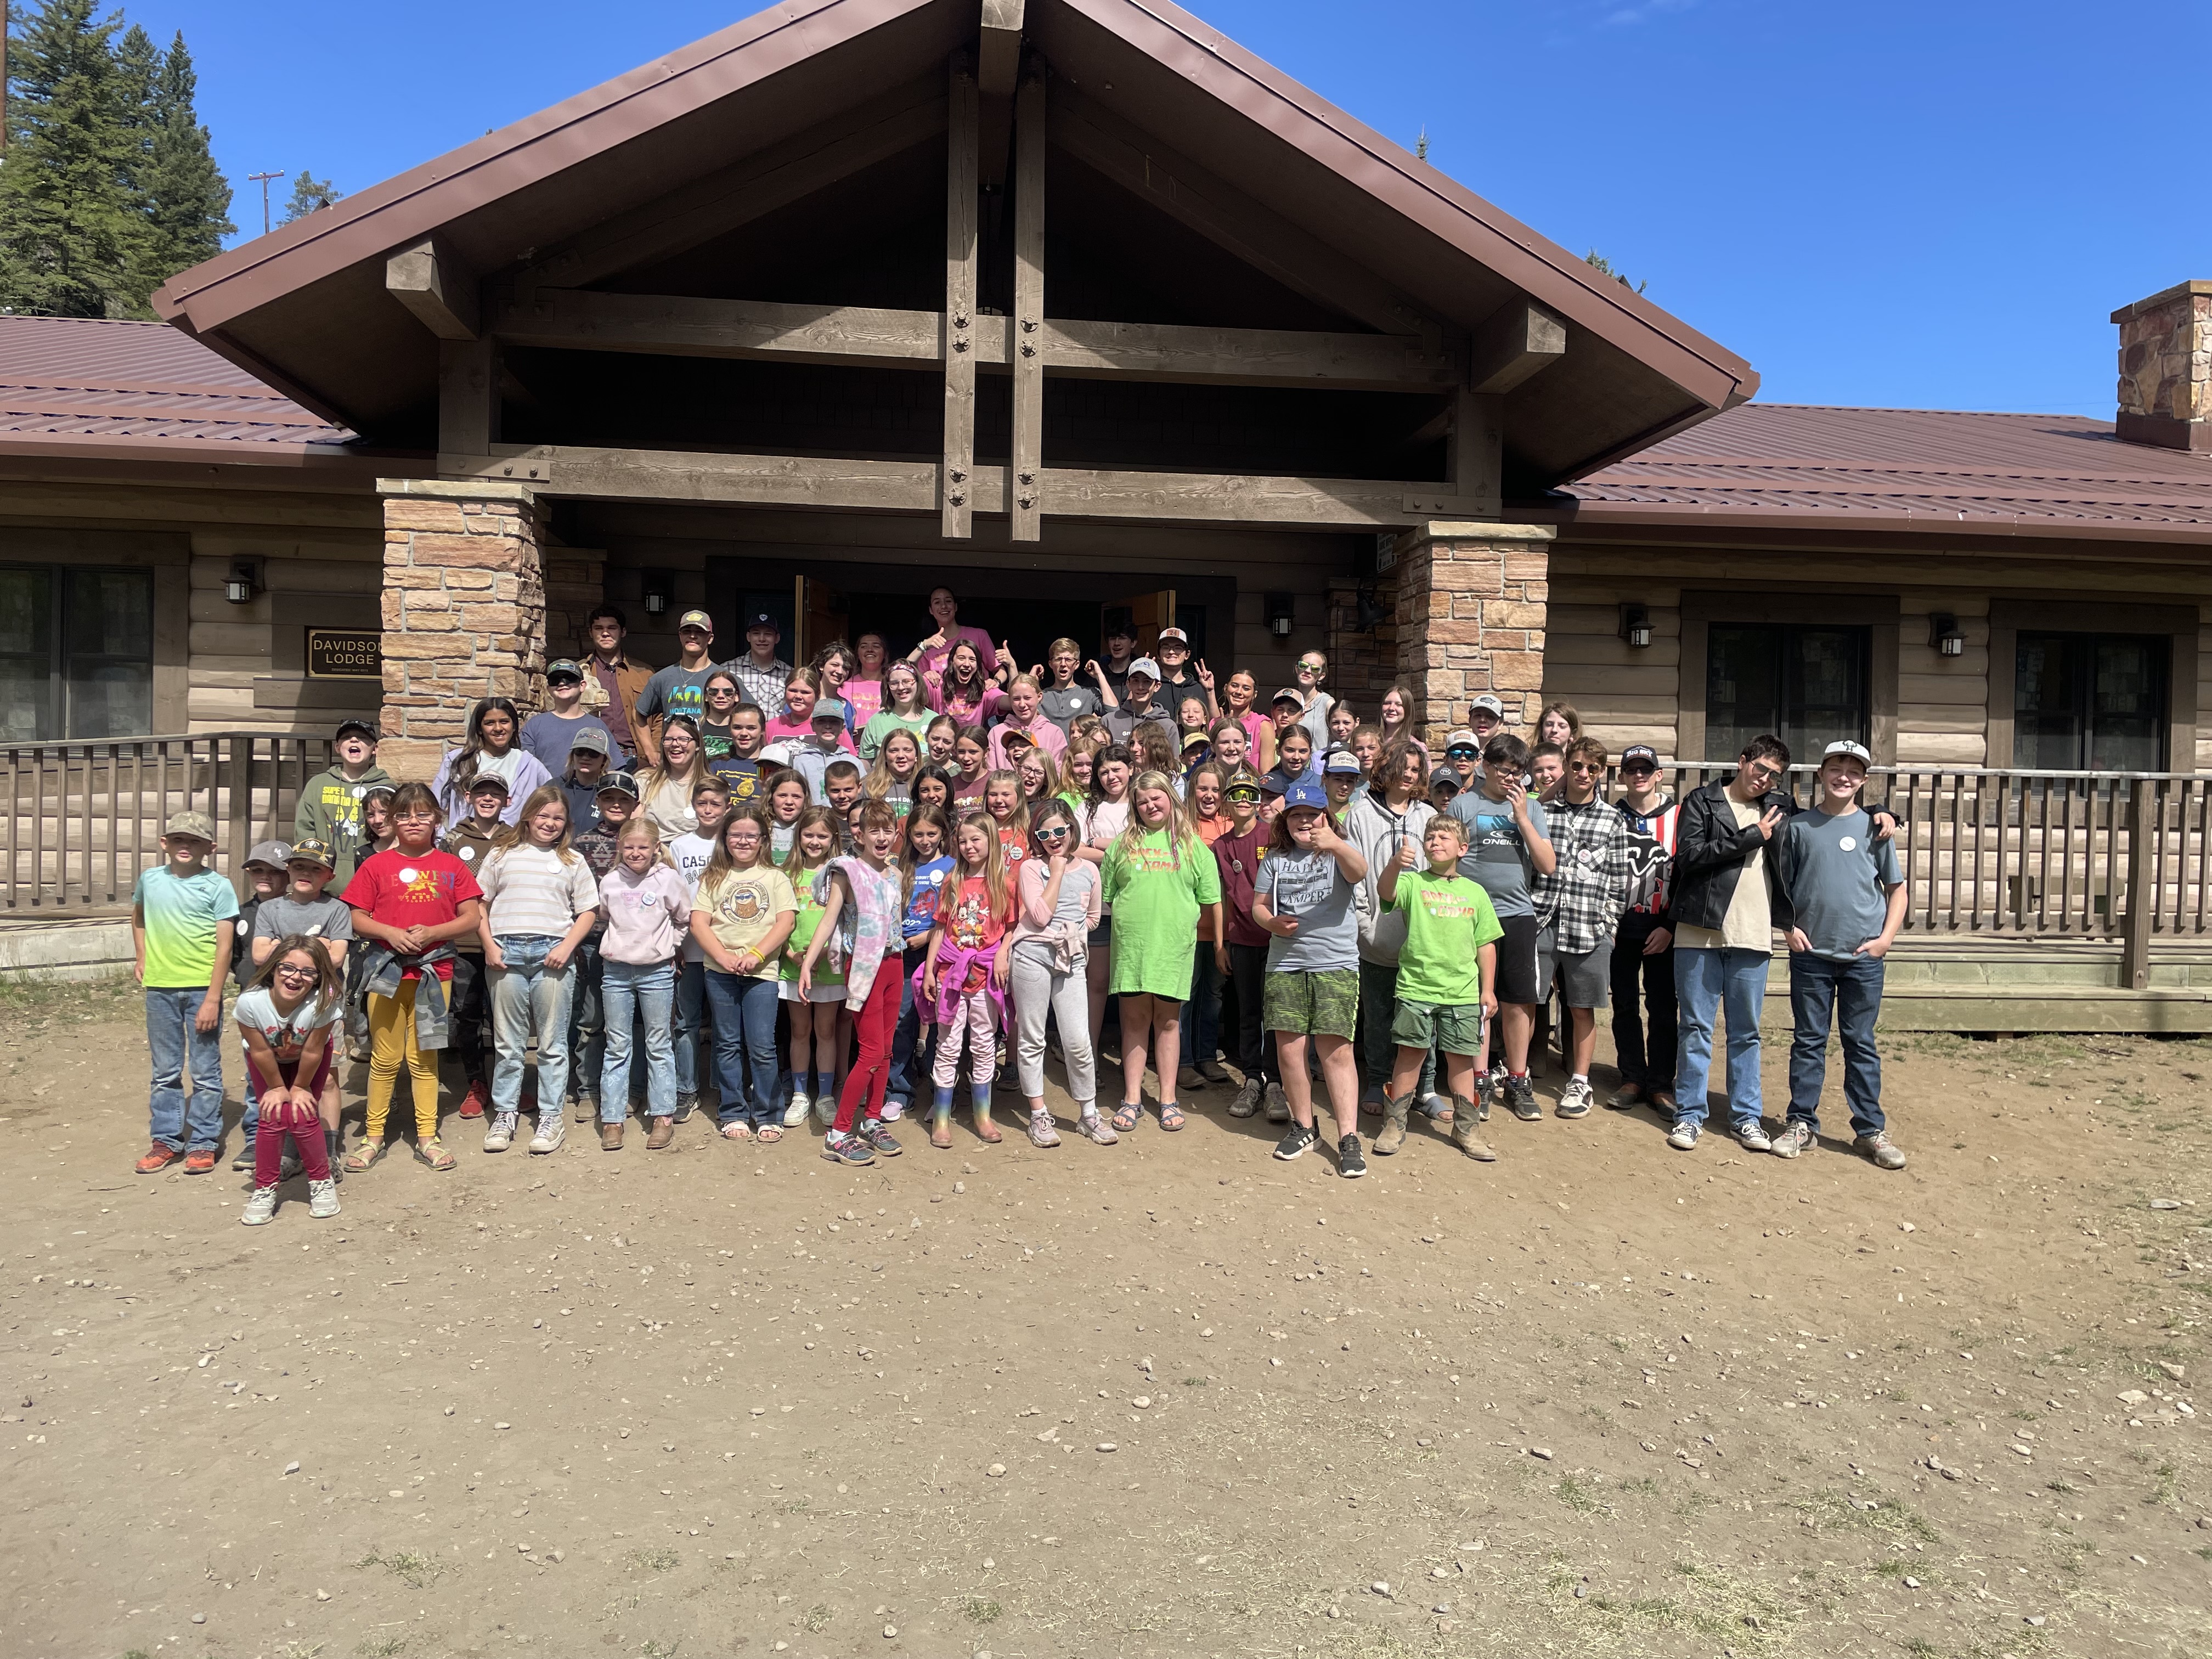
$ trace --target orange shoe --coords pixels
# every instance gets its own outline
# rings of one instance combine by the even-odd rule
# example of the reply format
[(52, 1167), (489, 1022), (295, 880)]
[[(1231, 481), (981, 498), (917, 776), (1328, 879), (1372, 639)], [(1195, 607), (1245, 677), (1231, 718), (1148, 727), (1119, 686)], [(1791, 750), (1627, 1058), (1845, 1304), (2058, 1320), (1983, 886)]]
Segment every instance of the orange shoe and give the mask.
[(135, 1165), (135, 1171), (141, 1174), (159, 1173), (185, 1156), (181, 1152), (155, 1141)]
[(215, 1170), (217, 1160), (216, 1148), (199, 1148), (189, 1152), (185, 1158), (184, 1167), (185, 1173), (195, 1175), (209, 1173)]
[(491, 1096), (488, 1084), (482, 1079), (471, 1083), (459, 1108), (459, 1115), (464, 1119), (480, 1119), (484, 1115), (491, 1103)]

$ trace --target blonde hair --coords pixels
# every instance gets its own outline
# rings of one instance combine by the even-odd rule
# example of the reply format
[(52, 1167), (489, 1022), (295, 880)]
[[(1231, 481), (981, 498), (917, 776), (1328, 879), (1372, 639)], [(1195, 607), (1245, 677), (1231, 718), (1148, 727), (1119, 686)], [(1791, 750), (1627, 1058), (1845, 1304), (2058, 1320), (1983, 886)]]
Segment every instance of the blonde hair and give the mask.
[[(1016, 830), (1026, 842), (1029, 829), (1028, 799), (1017, 770), (1000, 767), (989, 771), (986, 775), (982, 794), (985, 814), (988, 816), (988, 801), (992, 786), (1003, 782), (1012, 787), (1015, 803), (1013, 810), (1001, 827)], [(1000, 822), (994, 817), (994, 825)]]
[(862, 781), (864, 797), (872, 799), (887, 799), (891, 789), (902, 782), (889, 768), (888, 755), (892, 744), (902, 740), (914, 747), (916, 754), (916, 767), (903, 781), (910, 791), (921, 766), (927, 760), (927, 751), (921, 738), (909, 729), (900, 727), (887, 733), (879, 744), (875, 761)]
[(1204, 851), (1203, 843), (1192, 825), (1186, 805), (1176, 798), (1170, 776), (1156, 769), (1147, 769), (1133, 778), (1129, 787), (1130, 816), (1127, 824), (1115, 842), (1113, 853), (1126, 860), (1133, 855), (1139, 842), (1155, 831), (1145, 825), (1135, 805), (1139, 795), (1148, 791), (1164, 794), (1170, 803), (1170, 816), (1161, 827), (1168, 832), (1171, 862), (1179, 869), (1186, 846)]
[(956, 875), (964, 878), (971, 874), (958, 846), (958, 833), (973, 823), (981, 830), (988, 847), (981, 876), (995, 915), (1009, 914), (1009, 896), (1006, 866), (999, 824), (987, 811), (971, 811), (963, 813), (955, 823), (944, 851), (954, 858)]
[[(812, 805), (802, 811), (794, 822), (792, 848), (782, 867), (796, 886), (799, 875), (809, 875), (827, 865), (830, 859), (836, 857), (842, 842), (842, 826), (835, 810), (824, 805)], [(830, 831), (830, 848), (818, 863), (809, 862), (803, 845), (806, 830), (819, 826)]]
[(624, 822), (616, 835), (616, 857), (618, 863), (623, 846), (632, 840), (643, 841), (653, 848), (656, 863), (673, 869), (673, 861), (659, 838), (657, 828), (645, 814), (640, 812)]
[(503, 825), (490, 836), (491, 859), (497, 860), (519, 846), (531, 843), (527, 825), (538, 811), (550, 805), (559, 805), (563, 813), (563, 829), (551, 848), (564, 866), (576, 861), (570, 843), (574, 828), (566, 793), (561, 784), (550, 782), (538, 787), (526, 799), (515, 823)]

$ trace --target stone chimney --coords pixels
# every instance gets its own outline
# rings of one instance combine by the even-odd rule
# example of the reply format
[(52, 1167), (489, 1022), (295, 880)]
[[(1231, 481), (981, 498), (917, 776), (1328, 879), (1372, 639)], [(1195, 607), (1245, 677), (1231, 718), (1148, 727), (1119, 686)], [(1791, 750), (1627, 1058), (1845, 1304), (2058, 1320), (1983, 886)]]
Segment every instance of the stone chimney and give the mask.
[(2190, 281), (2168, 289), (2113, 313), (2111, 320), (2120, 327), (2118, 437), (2124, 441), (2212, 453), (2212, 282)]

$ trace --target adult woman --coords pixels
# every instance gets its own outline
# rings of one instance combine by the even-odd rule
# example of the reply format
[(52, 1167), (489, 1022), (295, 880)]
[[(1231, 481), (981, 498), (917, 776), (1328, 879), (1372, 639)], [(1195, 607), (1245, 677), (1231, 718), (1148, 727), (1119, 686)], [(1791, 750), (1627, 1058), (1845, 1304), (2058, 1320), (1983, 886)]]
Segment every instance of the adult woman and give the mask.
[(986, 631), (958, 623), (958, 600), (949, 588), (940, 586), (933, 589), (928, 597), (928, 607), (934, 628), (908, 656), (927, 681), (933, 673), (942, 675), (952, 647), (963, 641), (974, 646), (979, 663), (994, 661), (993, 641)]
[(1132, 820), (1107, 851), (1101, 869), (1103, 900), (1113, 906), (1113, 959), (1109, 969), (1109, 990), (1121, 1000), (1122, 1099), (1111, 1121), (1116, 1132), (1128, 1133), (1141, 1121), (1143, 1077), (1149, 1049), (1157, 1073), (1159, 1121), (1163, 1130), (1179, 1130), (1185, 1121), (1176, 1099), (1182, 1006), (1190, 994), (1200, 913), (1212, 908), (1213, 938), (1220, 938), (1221, 890), (1215, 861), (1188, 823), (1168, 775), (1148, 770), (1133, 781)]
[(524, 801), (552, 777), (542, 763), (520, 746), (520, 721), (515, 702), (501, 696), (481, 699), (471, 710), (463, 745), (446, 754), (430, 786), (447, 823), (457, 823), (471, 816), (467, 800), (470, 785), (479, 776), (496, 775), (507, 784), (508, 804), (501, 815), (502, 822), (511, 825), (518, 821)]
[(948, 652), (944, 669), (934, 676), (926, 670), (922, 675), (933, 706), (963, 726), (981, 726), (997, 713), (1005, 698), (982, 665), (988, 659), (969, 641), (962, 639)]
[(872, 763), (889, 732), (903, 730), (919, 736), (928, 732), (938, 718), (925, 702), (921, 678), (911, 664), (902, 661), (885, 667), (878, 690), (884, 702), (861, 726), (858, 748), (861, 758)]
[(888, 672), (886, 643), (881, 635), (872, 632), (861, 634), (854, 647), (858, 665), (842, 687), (842, 694), (848, 706), (851, 727), (857, 734), (886, 706)]
[(696, 832), (698, 826), (691, 801), (693, 790), (708, 777), (704, 749), (697, 728), (689, 716), (672, 716), (662, 727), (659, 764), (640, 770), (636, 775), (641, 809), (656, 827), (664, 847), (681, 836)]
[(1556, 744), (1564, 750), (1581, 738), (1582, 731), (1578, 713), (1565, 701), (1554, 701), (1544, 708), (1539, 720), (1539, 741)]

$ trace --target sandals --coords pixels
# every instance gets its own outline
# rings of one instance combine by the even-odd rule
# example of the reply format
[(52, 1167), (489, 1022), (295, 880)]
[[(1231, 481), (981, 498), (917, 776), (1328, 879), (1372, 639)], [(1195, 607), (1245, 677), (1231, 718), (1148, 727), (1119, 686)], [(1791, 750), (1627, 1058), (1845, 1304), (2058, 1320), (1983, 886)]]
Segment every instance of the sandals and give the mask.
[[(742, 1121), (736, 1121), (723, 1127), (720, 1132), (722, 1138), (732, 1141), (744, 1142), (753, 1139), (753, 1132), (750, 1125)], [(767, 1138), (763, 1131), (763, 1139)]]
[(775, 1144), (783, 1139), (786, 1132), (780, 1124), (772, 1121), (754, 1130), (754, 1138), (760, 1145)]
[(1181, 1130), (1185, 1125), (1185, 1117), (1177, 1103), (1173, 1101), (1159, 1102), (1158, 1108), (1160, 1125), (1164, 1131), (1173, 1132)]
[(441, 1141), (434, 1137), (416, 1146), (414, 1156), (434, 1170), (448, 1171), (457, 1167), (458, 1161), (454, 1154), (442, 1146)]
[(362, 1173), (371, 1169), (386, 1155), (390, 1145), (388, 1140), (378, 1139), (374, 1141), (365, 1141), (346, 1154), (342, 1161), (343, 1166), (349, 1173)]
[(1130, 1133), (1141, 1123), (1143, 1109), (1141, 1101), (1137, 1103), (1122, 1102), (1113, 1115), (1110, 1121), (1113, 1127), (1119, 1133)]

